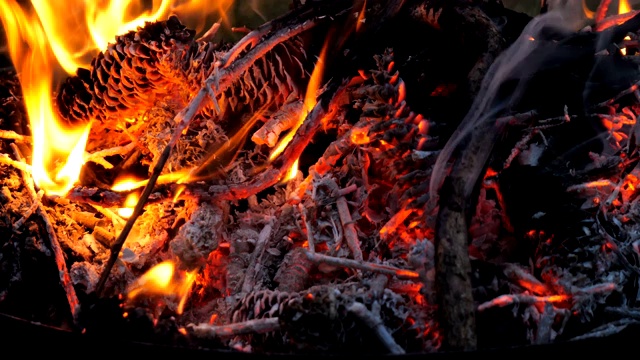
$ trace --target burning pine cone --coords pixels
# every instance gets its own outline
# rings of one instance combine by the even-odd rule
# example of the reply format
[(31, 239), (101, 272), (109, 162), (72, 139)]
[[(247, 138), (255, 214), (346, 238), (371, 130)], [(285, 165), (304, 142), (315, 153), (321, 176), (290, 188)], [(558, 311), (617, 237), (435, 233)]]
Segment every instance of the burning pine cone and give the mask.
[[(191, 89), (195, 85), (200, 86), (202, 69), (209, 69), (215, 58), (213, 43), (196, 43), (194, 39), (195, 31), (186, 28), (177, 17), (172, 16), (168, 20), (150, 23), (139, 29), (117, 37), (115, 42), (110, 44), (106, 50), (98, 54), (93, 60), (90, 69), (78, 68), (76, 76), (68, 78), (61, 86), (58, 92), (56, 101), (61, 117), (71, 123), (84, 122), (93, 119), (103, 121), (113, 115), (121, 119), (135, 117), (168, 96), (175, 96), (182, 91)], [(177, 99), (183, 101), (187, 99)]]

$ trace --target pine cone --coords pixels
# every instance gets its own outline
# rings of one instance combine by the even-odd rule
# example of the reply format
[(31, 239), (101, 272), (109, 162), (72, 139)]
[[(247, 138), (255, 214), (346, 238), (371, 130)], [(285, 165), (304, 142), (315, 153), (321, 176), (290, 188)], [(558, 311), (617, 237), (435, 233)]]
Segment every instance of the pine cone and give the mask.
[(194, 39), (195, 31), (188, 29), (175, 16), (171, 16), (167, 21), (148, 22), (145, 26), (121, 36), (116, 37), (116, 41), (109, 44), (107, 50), (98, 54), (91, 63), (91, 69), (78, 68), (76, 75), (67, 79), (60, 87), (57, 96), (57, 104), (61, 117), (71, 123), (84, 122), (93, 119), (103, 121), (115, 114), (120, 118), (135, 117), (167, 96), (174, 96), (181, 91), (190, 90), (201, 83), (203, 69), (208, 69), (213, 61), (213, 44), (205, 43), (197, 43)]

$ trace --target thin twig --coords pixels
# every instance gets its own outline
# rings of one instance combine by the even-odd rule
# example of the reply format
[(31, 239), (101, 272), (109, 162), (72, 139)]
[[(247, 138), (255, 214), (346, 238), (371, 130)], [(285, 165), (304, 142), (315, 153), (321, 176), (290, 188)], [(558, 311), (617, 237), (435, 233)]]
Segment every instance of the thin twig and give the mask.
[(15, 142), (22, 143), (31, 143), (31, 136), (23, 135), (10, 130), (1, 130), (0, 128), (0, 137), (1, 139), (10, 140), (14, 140)]
[(110, 169), (114, 166), (105, 159), (105, 158), (109, 156), (120, 155), (126, 154), (135, 148), (136, 144), (133, 142), (123, 146), (119, 146), (99, 151), (85, 155), (84, 162), (93, 162), (102, 166), (106, 169)]
[(319, 253), (315, 253), (305, 250), (305, 253), (311, 261), (317, 264), (322, 263), (330, 265), (337, 266), (385, 274), (397, 277), (399, 279), (419, 279), (419, 273), (415, 271), (399, 268), (391, 266), (356, 260), (329, 256)]
[[(22, 177), (30, 197), (32, 201), (38, 204), (36, 211), (38, 215), (42, 218), (49, 240), (51, 249), (54, 255), (54, 259), (57, 267), (61, 286), (65, 292), (73, 319), (76, 321), (80, 309), (80, 305), (67, 268), (64, 255), (53, 226), (35, 189), (35, 184), (30, 172), (22, 171)], [(15, 156), (21, 162), (25, 162), (18, 148), (15, 144), (10, 144)]]

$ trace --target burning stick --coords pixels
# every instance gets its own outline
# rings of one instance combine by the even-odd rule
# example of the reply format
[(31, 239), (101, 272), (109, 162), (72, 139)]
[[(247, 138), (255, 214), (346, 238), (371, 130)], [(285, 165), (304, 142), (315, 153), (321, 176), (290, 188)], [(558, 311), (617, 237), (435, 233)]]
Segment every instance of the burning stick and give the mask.
[[(64, 290), (67, 298), (74, 321), (76, 321), (80, 308), (80, 304), (67, 269), (64, 255), (59, 243), (53, 226), (35, 190), (33, 179), (29, 171), (22, 171), (23, 180), (33, 202), (38, 204), (36, 211), (43, 221), (50, 241), (50, 244), (59, 273), (60, 283)], [(24, 161), (18, 148), (15, 144), (10, 144), (15, 156), (20, 162)]]
[(189, 324), (188, 327), (196, 337), (210, 338), (250, 334), (261, 334), (280, 330), (281, 326), (278, 316), (272, 318), (267, 318), (250, 320), (226, 325), (215, 326), (207, 323), (196, 324)]
[(478, 311), (484, 311), (489, 308), (496, 307), (502, 307), (516, 303), (520, 304), (531, 305), (538, 303), (559, 303), (567, 301), (570, 297), (565, 295), (538, 296), (523, 294), (512, 294), (508, 295), (502, 295), (489, 301), (483, 303), (478, 306)]
[(374, 332), (384, 347), (388, 349), (390, 353), (396, 355), (405, 353), (404, 349), (397, 344), (388, 330), (384, 325), (384, 323), (379, 314), (380, 310), (380, 305), (376, 300), (372, 305), (372, 311), (368, 310), (365, 305), (359, 302), (355, 302), (346, 309), (355, 315), (374, 331)]
[(185, 191), (186, 194), (190, 194), (197, 197), (209, 197), (220, 200), (234, 200), (246, 198), (278, 183), (299, 157), (322, 125), (322, 119), (332, 114), (336, 110), (332, 100), (339, 99), (346, 88), (337, 84), (337, 81), (333, 81), (326, 87), (327, 89), (318, 102), (310, 112), (282, 154), (273, 162), (271, 167), (249, 181), (241, 184), (219, 185), (209, 187), (208, 193), (204, 193), (197, 191), (193, 191), (189, 186)]
[(402, 269), (387, 265), (378, 264), (374, 263), (343, 258), (333, 257), (318, 253), (313, 253), (309, 251), (305, 250), (307, 257), (312, 261), (317, 264), (323, 263), (331, 265), (374, 272), (385, 274), (397, 277), (399, 279), (418, 279), (420, 274), (412, 270)]

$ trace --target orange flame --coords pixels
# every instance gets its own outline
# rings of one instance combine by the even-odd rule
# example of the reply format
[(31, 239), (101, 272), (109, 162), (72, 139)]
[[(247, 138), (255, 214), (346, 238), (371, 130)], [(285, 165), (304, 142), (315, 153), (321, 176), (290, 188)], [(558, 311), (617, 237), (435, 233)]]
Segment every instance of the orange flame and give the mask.
[(588, 6), (587, 7), (586, 0), (582, 0), (582, 8), (586, 18), (589, 19), (594, 19), (595, 17), (595, 11), (591, 10)]
[(629, 0), (620, 0), (618, 6), (618, 14), (624, 14), (631, 11), (632, 10), (631, 6), (628, 1)]
[(150, 269), (132, 284), (128, 290), (128, 299), (132, 300), (144, 295), (149, 296), (174, 296), (180, 299), (177, 310), (178, 315), (182, 313), (190, 290), (196, 278), (197, 269), (189, 272), (183, 271), (176, 271), (176, 265), (171, 261), (165, 261), (156, 265)]
[(322, 49), (310, 78), (305, 97), (300, 117), (294, 126), (278, 144), (270, 155), (270, 159), (272, 160), (282, 153), (304, 121), (307, 115), (314, 107), (317, 101), (317, 93), (320, 88), (324, 70), (324, 62), (329, 41), (326, 41)]
[(288, 171), (286, 176), (285, 178), (285, 182), (291, 181), (295, 179), (296, 179), (298, 173), (299, 165), (299, 159), (297, 159), (292, 166)]
[(200, 28), (202, 24), (191, 24), (197, 16), (199, 21), (217, 11), (226, 11), (233, 0), (220, 0), (214, 8), (201, 0), (126, 0), (92, 1), (77, 0), (63, 1), (32, 0), (28, 3), (16, 0), (7, 0), (0, 3), (0, 19), (6, 34), (10, 58), (19, 74), (33, 141), (32, 158), (32, 174), (36, 185), (50, 195), (64, 196), (77, 180), (83, 165), (84, 151), (90, 130), (90, 123), (71, 128), (61, 125), (53, 106), (52, 96), (55, 79), (67, 74), (73, 74), (78, 67), (88, 68), (93, 57), (118, 35), (134, 30), (148, 21), (155, 21), (176, 12), (190, 28)]

